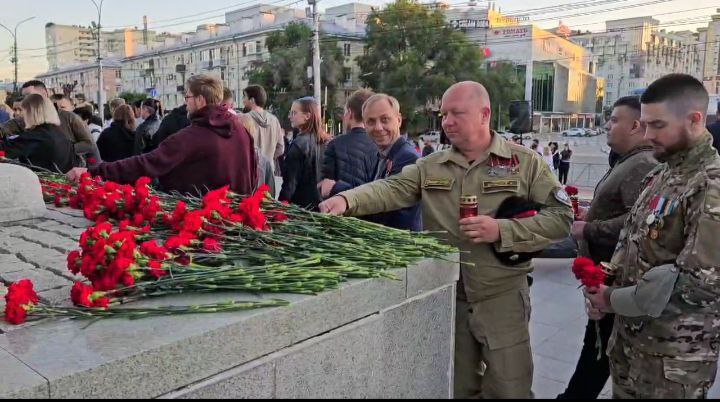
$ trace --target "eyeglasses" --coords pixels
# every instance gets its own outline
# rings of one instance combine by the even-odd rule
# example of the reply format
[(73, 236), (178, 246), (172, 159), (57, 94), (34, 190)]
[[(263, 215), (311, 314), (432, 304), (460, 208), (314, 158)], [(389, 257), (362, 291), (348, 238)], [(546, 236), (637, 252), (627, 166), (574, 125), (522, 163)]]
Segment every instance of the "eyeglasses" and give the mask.
[(185, 95), (184, 98), (187, 102), (187, 99), (191, 98), (195, 98), (197, 96), (193, 95)]

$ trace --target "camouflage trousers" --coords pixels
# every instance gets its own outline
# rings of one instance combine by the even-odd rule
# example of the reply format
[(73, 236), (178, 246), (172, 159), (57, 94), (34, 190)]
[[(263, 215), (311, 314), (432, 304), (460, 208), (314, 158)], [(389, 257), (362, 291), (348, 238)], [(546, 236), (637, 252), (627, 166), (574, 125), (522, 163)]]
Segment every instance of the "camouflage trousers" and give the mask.
[(475, 398), (506, 399), (504, 398), (525, 399), (534, 397), (531, 389), (533, 374), (533, 365), (528, 328), (530, 312), (529, 294), (527, 288), (513, 290), (488, 300), (472, 303), (457, 299), (456, 316), (454, 387), (454, 396), (458, 399)]
[(613, 399), (706, 399), (708, 390), (713, 384), (717, 369), (717, 361), (689, 361), (651, 355), (635, 350), (620, 339), (616, 339), (614, 347), (608, 352), (611, 370)]

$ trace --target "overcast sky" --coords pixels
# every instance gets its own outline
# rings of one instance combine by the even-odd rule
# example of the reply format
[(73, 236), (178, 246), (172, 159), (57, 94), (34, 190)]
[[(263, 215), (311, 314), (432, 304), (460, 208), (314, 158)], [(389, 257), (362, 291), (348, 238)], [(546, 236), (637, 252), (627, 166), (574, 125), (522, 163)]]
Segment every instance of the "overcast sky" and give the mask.
[[(649, 15), (654, 15), (669, 30), (695, 29), (699, 26), (697, 18), (715, 13), (715, 7), (720, 7), (720, 1), (716, 0), (613, 0), (538, 0), (531, 2), (524, 0), (499, 0), (494, 3), (505, 12), (534, 8), (581, 3), (599, 3), (595, 6), (579, 8), (570, 5), (559, 11), (537, 10), (529, 13), (531, 20), (537, 20), (537, 24), (545, 28), (557, 26), (559, 17), (572, 29), (604, 30), (604, 20)], [(45, 0), (13, 1), (7, 0), (0, 7), (0, 23), (13, 30), (16, 23), (30, 17), (36, 18), (21, 25), (18, 30), (19, 66), (19, 80), (28, 79), (46, 70), (44, 27), (47, 22), (66, 24), (88, 25), (97, 18), (97, 11), (91, 0)], [(199, 24), (211, 22), (224, 22), (224, 12), (261, 3), (256, 0), (171, 0), (104, 0), (102, 22), (104, 28), (141, 27), (143, 14), (148, 16), (150, 29), (173, 32), (192, 31)], [(0, 27), (0, 79), (12, 80), (13, 67), (10, 61), (10, 49), (12, 45), (12, 36)], [(288, 0), (267, 0), (264, 4), (281, 5), (291, 4), (295, 7), (305, 8), (306, 1)], [(319, 0), (320, 9), (347, 3), (347, 0)], [(449, 0), (451, 7), (462, 7), (467, 5), (466, 0)], [(370, 0), (363, 3), (381, 6), (389, 0)], [(478, 1), (479, 6), (485, 5), (488, 1)], [(609, 9), (627, 7), (614, 12)], [(641, 7), (627, 8), (632, 5), (642, 5)], [(692, 24), (685, 23), (689, 17)]]

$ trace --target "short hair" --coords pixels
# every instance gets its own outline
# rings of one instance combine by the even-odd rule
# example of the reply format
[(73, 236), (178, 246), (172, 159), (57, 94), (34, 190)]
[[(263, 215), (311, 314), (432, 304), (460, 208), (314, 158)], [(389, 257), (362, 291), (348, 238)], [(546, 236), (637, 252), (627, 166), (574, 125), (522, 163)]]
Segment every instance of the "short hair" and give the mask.
[(21, 89), (25, 89), (29, 87), (33, 87), (38, 88), (45, 90), (47, 90), (46, 86), (42, 81), (38, 80), (31, 80), (26, 82), (22, 85)]
[(217, 105), (222, 103), (223, 99), (223, 83), (217, 78), (213, 76), (205, 74), (200, 74), (190, 77), (187, 81), (187, 90), (195, 96), (202, 96), (208, 105)]
[(22, 102), (22, 106), (24, 113), (24, 118), (27, 129), (39, 126), (43, 124), (48, 124), (60, 126), (60, 120), (57, 112), (52, 102), (43, 96), (38, 94), (29, 94)]
[(223, 87), (223, 103), (233, 100), (233, 94), (231, 90), (229, 88), (225, 87), (224, 89)]
[(264, 108), (267, 102), (267, 94), (265, 90), (262, 86), (258, 85), (250, 85), (243, 90), (243, 92), (248, 99), (252, 99), (258, 107)]
[(361, 89), (356, 91), (348, 98), (347, 103), (347, 109), (351, 111), (353, 116), (356, 121), (362, 121), (363, 117), (363, 106), (367, 100), (376, 93), (366, 89)]
[(132, 103), (132, 105), (133, 107), (138, 109), (141, 108), (142, 104), (143, 104), (144, 100), (137, 100)]
[(637, 96), (626, 96), (620, 98), (614, 103), (613, 108), (624, 106), (634, 110), (638, 113), (642, 112), (641, 111), (641, 107), (640, 98)]
[(388, 102), (392, 109), (400, 115), (400, 107), (399, 103), (397, 99), (389, 95), (382, 93), (378, 93), (380, 94), (375, 94), (369, 97), (364, 103), (362, 109), (362, 115), (364, 116), (365, 112), (367, 108), (376, 103), (382, 101)]
[(157, 112), (156, 100), (152, 99), (146, 99), (142, 101), (141, 101), (139, 106), (138, 107), (147, 109), (148, 112), (152, 115), (152, 114), (156, 114)]
[(642, 95), (640, 100), (642, 104), (649, 104), (667, 102), (672, 103), (674, 112), (678, 115), (685, 114), (691, 110), (701, 112), (704, 118), (707, 112), (709, 103), (709, 96), (707, 91), (703, 84), (698, 80), (690, 75), (674, 73), (666, 75), (651, 83)]
[(120, 123), (128, 130), (133, 131), (135, 130), (135, 117), (134, 113), (129, 105), (124, 104), (119, 106), (114, 110), (113, 115), (113, 121)]
[(87, 105), (83, 106), (77, 107), (73, 110), (74, 113), (80, 117), (83, 121), (88, 120), (86, 121), (91, 121), (93, 115), (91, 110), (91, 106)]
[(121, 98), (113, 98), (109, 103), (109, 107), (111, 111), (113, 111), (122, 105), (125, 105), (126, 103), (125, 99)]
[(62, 94), (51, 94), (49, 98), (54, 102), (58, 101), (64, 98), (65, 96)]

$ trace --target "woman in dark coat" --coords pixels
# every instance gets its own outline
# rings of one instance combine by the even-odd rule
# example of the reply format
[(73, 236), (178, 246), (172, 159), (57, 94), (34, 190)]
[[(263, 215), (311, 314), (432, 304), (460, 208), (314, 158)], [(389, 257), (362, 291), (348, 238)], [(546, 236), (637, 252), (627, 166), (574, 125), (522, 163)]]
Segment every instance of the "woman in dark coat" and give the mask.
[(22, 133), (4, 138), (2, 142), (2, 148), (8, 158), (17, 159), (21, 162), (33, 165), (57, 172), (65, 173), (74, 167), (78, 163), (72, 144), (61, 130), (59, 116), (54, 106), (50, 100), (38, 94), (30, 94), (22, 100), (23, 117), (26, 128)]
[(134, 155), (135, 133), (135, 117), (131, 107), (128, 105), (121, 105), (114, 110), (112, 124), (102, 132), (99, 137), (97, 143), (101, 158), (105, 162), (112, 162), (124, 159)]
[(295, 101), (292, 105), (289, 116), (292, 127), (298, 129), (299, 133), (292, 142), (286, 152), (282, 171), (283, 179), (282, 188), (278, 198), (282, 201), (287, 201), (310, 210), (317, 210), (317, 206), (323, 200), (316, 185), (322, 179), (321, 172), (325, 147), (331, 136), (325, 132), (321, 119), (320, 106), (313, 97), (305, 97)]

